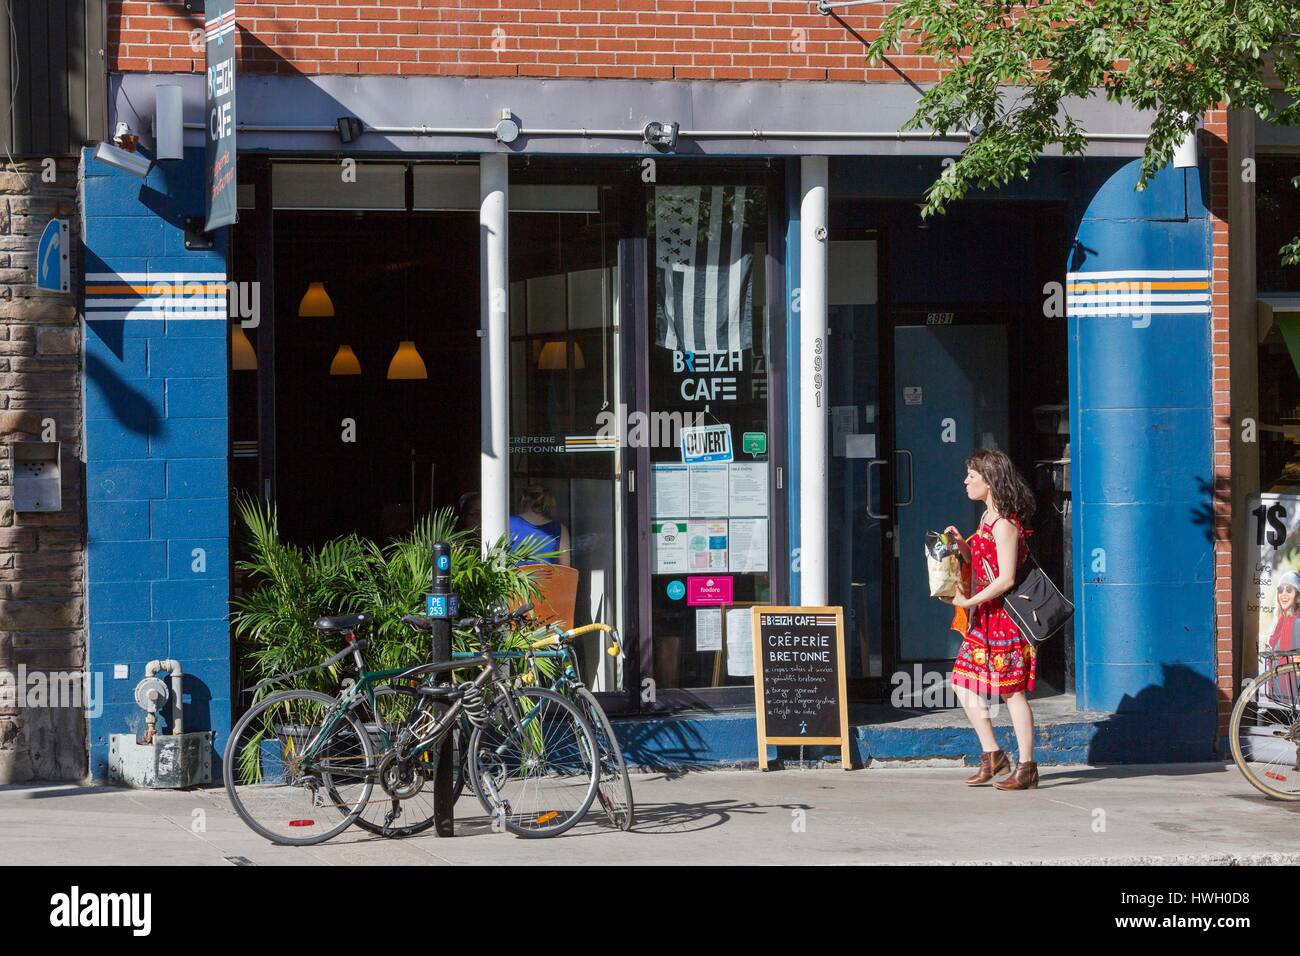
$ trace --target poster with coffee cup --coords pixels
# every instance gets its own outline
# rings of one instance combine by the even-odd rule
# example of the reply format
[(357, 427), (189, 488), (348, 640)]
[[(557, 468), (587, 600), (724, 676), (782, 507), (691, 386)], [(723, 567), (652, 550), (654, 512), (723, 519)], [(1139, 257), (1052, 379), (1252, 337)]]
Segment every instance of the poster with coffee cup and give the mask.
[(1246, 505), (1249, 549), (1243, 572), (1246, 577), (1242, 589), (1245, 604), (1243, 618), (1246, 646), (1255, 646), (1260, 654), (1258, 673), (1277, 662), (1276, 654), (1295, 651), (1300, 661), (1300, 494), (1261, 493), (1248, 497)]

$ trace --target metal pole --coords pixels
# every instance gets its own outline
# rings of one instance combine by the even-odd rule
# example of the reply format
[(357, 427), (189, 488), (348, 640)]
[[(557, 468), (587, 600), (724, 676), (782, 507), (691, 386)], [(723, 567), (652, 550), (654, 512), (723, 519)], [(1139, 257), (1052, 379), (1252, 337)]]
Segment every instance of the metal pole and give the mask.
[[(428, 611), (432, 619), (430, 631), (431, 638), (430, 663), (443, 663), (452, 660), (451, 621), (456, 612), (455, 599), (451, 587), (451, 548), (447, 542), (436, 542), (433, 546), (433, 570)], [(434, 803), (435, 831), (439, 837), (454, 837), (454, 798), (453, 787), (454, 755), (452, 745), (452, 733), (444, 736), (438, 750), (434, 781)], [(439, 716), (445, 711), (445, 706), (439, 704), (435, 709)]]
[(800, 364), (800, 600), (803, 605), (819, 606), (827, 603), (827, 503), (828, 499), (826, 382), (828, 321), (827, 305), (828, 263), (827, 201), (828, 185), (828, 157), (807, 155), (801, 161), (800, 254), (799, 360)]
[(501, 154), (485, 154), (480, 158), (481, 348), (481, 538), (484, 553), (506, 533), (509, 519), (509, 420), (508, 237), (508, 156)]

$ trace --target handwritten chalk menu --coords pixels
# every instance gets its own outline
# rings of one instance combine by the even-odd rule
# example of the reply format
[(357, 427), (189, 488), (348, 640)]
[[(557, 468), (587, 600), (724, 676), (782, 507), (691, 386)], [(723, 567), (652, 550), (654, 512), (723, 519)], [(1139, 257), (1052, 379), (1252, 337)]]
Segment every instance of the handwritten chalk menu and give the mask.
[(843, 769), (852, 769), (848, 743), (847, 702), (842, 607), (798, 607), (758, 606), (751, 608), (754, 659), (759, 768), (766, 770), (768, 745), (840, 745)]

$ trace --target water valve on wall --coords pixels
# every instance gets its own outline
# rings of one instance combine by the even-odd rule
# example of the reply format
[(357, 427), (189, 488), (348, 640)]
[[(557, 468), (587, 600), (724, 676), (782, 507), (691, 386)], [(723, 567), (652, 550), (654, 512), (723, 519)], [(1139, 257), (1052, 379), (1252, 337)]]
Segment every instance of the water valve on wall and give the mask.
[(19, 442), (12, 445), (12, 457), (14, 464), (14, 509), (18, 512), (48, 512), (61, 510), (61, 442)]

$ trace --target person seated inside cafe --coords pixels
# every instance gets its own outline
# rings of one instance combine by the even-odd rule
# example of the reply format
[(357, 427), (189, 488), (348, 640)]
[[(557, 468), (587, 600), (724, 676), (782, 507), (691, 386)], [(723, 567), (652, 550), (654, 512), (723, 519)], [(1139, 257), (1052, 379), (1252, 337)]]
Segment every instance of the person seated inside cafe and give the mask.
[(537, 559), (550, 563), (568, 566), (570, 562), (570, 547), (569, 530), (564, 524), (554, 518), (556, 503), (554, 495), (540, 483), (530, 483), (519, 497), (517, 513), (511, 516), (509, 526), (512, 543), (517, 543), (530, 539), (545, 552), (553, 552), (549, 557)]

